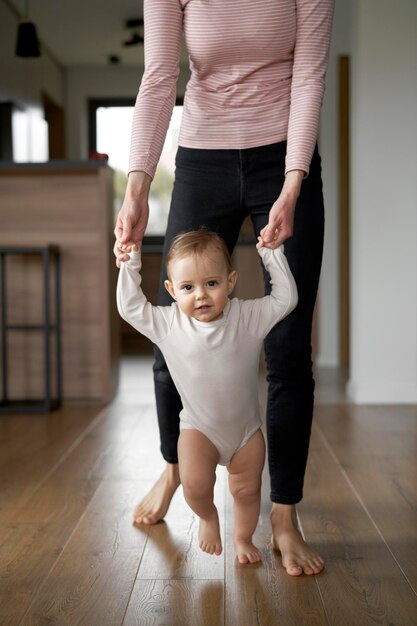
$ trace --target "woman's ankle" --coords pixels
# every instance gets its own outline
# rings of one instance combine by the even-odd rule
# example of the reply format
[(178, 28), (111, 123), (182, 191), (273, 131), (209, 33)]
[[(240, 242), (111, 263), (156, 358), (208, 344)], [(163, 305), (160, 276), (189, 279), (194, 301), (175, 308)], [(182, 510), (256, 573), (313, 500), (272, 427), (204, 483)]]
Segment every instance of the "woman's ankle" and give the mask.
[(297, 528), (298, 526), (296, 508), (294, 504), (289, 504), (273, 503), (270, 516), (273, 525), (282, 526), (293, 527)]
[(178, 463), (175, 464), (167, 462), (165, 468), (164, 472), (166, 476), (169, 481), (175, 483), (180, 484), (179, 466)]

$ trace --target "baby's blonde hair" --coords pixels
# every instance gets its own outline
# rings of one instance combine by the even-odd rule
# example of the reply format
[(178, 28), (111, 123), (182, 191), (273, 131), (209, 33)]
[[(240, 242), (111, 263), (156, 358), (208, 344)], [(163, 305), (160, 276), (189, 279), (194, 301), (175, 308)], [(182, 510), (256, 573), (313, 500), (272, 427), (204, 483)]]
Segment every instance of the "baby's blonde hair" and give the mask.
[(169, 276), (169, 265), (174, 261), (189, 255), (196, 255), (200, 256), (206, 252), (209, 248), (214, 248), (220, 251), (226, 264), (227, 272), (230, 273), (233, 269), (230, 255), (224, 240), (216, 233), (204, 228), (181, 233), (175, 237), (172, 241), (166, 257), (166, 269)]

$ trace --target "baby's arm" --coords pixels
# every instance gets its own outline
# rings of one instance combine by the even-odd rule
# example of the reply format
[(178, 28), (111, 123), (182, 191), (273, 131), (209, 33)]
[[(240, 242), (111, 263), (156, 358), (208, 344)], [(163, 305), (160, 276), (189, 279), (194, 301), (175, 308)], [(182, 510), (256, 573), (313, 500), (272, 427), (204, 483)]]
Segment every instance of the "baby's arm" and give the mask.
[(261, 239), (257, 246), (258, 252), (266, 269), (270, 274), (272, 290), (270, 295), (253, 300), (242, 301), (242, 312), (249, 331), (257, 337), (265, 337), (273, 326), (290, 313), (298, 303), (298, 294), (296, 284), (284, 253), (284, 246), (274, 249), (269, 249), (262, 246)]
[(124, 244), (123, 250), (130, 256), (129, 260), (122, 263), (119, 274), (117, 286), (117, 306), (120, 315), (137, 330), (147, 337), (156, 344), (160, 341), (168, 334), (172, 318), (173, 312), (172, 307), (157, 307), (148, 302), (142, 290), (141, 286), (142, 278), (140, 273), (141, 267), (141, 254), (136, 244)]

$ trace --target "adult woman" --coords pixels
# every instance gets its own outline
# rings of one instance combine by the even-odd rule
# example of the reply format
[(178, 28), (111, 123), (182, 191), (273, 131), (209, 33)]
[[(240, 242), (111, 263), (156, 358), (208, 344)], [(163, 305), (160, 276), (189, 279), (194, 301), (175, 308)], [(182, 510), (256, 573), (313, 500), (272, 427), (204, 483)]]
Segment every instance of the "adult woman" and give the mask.
[[(297, 528), (295, 505), (301, 499), (312, 417), (314, 384), (311, 363), (311, 323), (321, 264), (324, 220), (319, 155), (315, 146), (326, 71), (334, 0), (145, 0), (145, 69), (135, 109), (129, 179), (124, 202), (119, 214), (115, 231), (117, 241), (141, 241), (147, 223), (149, 188), (162, 148), (174, 101), (182, 31), (190, 57), (191, 77), (186, 90), (172, 202), (166, 236), (166, 247), (178, 232), (203, 225), (220, 233), (232, 252), (244, 217), (250, 214), (256, 235), (260, 232), (269, 247), (276, 247), (286, 240), (286, 254), (298, 286), (299, 303), (294, 312), (268, 335), (265, 346), (269, 382), (267, 424), (272, 510), (273, 545), (281, 552), (283, 564), (291, 575), (319, 573), (324, 561), (304, 542)], [(166, 470), (135, 511), (136, 522), (154, 523), (164, 516), (179, 481), (176, 452), (180, 402), (161, 354), (156, 353), (154, 372), (162, 454), (167, 462)], [(125, 256), (115, 247), (118, 266)], [(161, 304), (167, 302), (162, 288), (160, 295)]]

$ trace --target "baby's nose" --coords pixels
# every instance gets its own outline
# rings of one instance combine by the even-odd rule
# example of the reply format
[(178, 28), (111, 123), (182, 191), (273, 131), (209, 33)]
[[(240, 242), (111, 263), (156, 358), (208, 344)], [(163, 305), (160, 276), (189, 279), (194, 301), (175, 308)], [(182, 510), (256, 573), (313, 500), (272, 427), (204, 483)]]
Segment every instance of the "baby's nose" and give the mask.
[(201, 299), (205, 297), (205, 291), (204, 287), (198, 287), (195, 292), (196, 296), (197, 299)]

